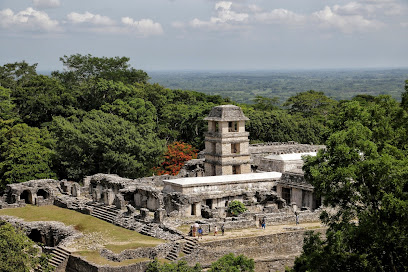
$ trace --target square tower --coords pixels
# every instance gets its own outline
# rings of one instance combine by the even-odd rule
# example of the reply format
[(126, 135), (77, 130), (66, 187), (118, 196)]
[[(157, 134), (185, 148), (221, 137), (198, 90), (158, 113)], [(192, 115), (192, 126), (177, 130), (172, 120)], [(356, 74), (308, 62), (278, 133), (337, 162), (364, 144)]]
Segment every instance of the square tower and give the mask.
[(251, 173), (251, 162), (249, 150), (249, 133), (245, 131), (245, 121), (250, 120), (243, 113), (240, 107), (233, 105), (223, 105), (214, 107), (209, 114), (204, 120), (208, 121), (208, 131), (205, 135), (205, 160), (204, 164), (206, 176), (241, 174)]

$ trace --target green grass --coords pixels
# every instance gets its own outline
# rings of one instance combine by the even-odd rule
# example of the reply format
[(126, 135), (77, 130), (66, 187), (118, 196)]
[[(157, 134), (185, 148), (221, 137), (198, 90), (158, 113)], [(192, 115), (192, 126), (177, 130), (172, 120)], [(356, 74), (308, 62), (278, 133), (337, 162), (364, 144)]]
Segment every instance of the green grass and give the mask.
[(177, 227), (177, 231), (178, 230), (184, 233), (184, 234), (188, 234), (190, 230), (190, 226), (192, 225), (185, 224), (183, 225), (181, 225)]
[[(31, 205), (27, 205), (21, 208), (5, 209), (0, 210), (0, 215), (9, 215), (21, 218), (27, 221), (58, 221), (71, 226), (85, 234), (94, 234), (104, 239), (97, 239), (94, 243), (100, 244), (106, 248), (111, 250), (116, 253), (119, 253), (124, 250), (129, 249), (133, 249), (141, 247), (152, 247), (164, 243), (163, 240), (143, 235), (139, 233), (120, 227), (114, 225), (89, 215), (82, 214), (74, 211), (54, 206), (45, 206), (39, 207)], [(93, 254), (99, 255), (97, 251), (84, 251), (82, 252), (89, 252), (84, 255), (89, 256), (94, 256)], [(84, 243), (85, 238), (81, 238), (77, 240), (77, 244), (80, 245)]]
[(96, 251), (80, 251), (75, 253), (75, 255), (83, 256), (86, 260), (98, 265), (120, 266), (124, 266), (136, 263), (147, 261), (150, 259), (146, 258), (141, 258), (125, 260), (118, 262), (111, 261), (104, 258)]

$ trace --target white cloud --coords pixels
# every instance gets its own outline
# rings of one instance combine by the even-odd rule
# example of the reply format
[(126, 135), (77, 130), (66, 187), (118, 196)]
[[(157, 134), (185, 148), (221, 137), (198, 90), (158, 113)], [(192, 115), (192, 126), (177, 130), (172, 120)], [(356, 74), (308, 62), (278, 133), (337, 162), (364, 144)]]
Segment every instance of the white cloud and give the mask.
[(212, 17), (207, 21), (203, 21), (197, 18), (196, 18), (189, 22), (191, 26), (196, 28), (221, 29), (219, 28), (226, 29), (234, 28), (234, 24), (246, 22), (250, 16), (246, 13), (236, 12), (232, 10), (232, 2), (222, 1), (215, 4), (215, 10), (217, 13), (217, 17)]
[(135, 30), (139, 33), (145, 36), (156, 35), (158, 35), (163, 34), (163, 30), (161, 25), (158, 23), (150, 19), (142, 19), (138, 21), (136, 21), (129, 17), (123, 17), (121, 21), (126, 26), (131, 30)]
[(260, 22), (267, 23), (275, 23), (294, 24), (300, 24), (304, 22), (306, 18), (305, 16), (297, 14), (291, 11), (284, 9), (274, 9), (273, 11), (267, 12), (256, 13), (255, 15), (255, 19)]
[(402, 5), (398, 3), (394, 0), (360, 0), (359, 2), (353, 1), (346, 4), (342, 6), (340, 5), (333, 5), (333, 11), (341, 15), (361, 15), (371, 17), (375, 17), (383, 14), (388, 16), (402, 14), (406, 8)]
[(32, 0), (34, 7), (39, 8), (52, 8), (59, 7), (60, 5), (60, 0)]
[(74, 12), (72, 12), (67, 15), (68, 20), (72, 23), (76, 24), (85, 23), (90, 23), (88, 24), (103, 26), (101, 25), (110, 26), (115, 25), (115, 22), (107, 16), (103, 16), (98, 14), (93, 14), (89, 12), (86, 12), (82, 14)]
[(327, 6), (323, 10), (315, 12), (312, 16), (317, 20), (321, 27), (326, 28), (336, 28), (345, 33), (350, 33), (358, 31), (364, 31), (368, 30), (377, 29), (383, 26), (381, 22), (374, 20), (367, 19), (363, 16), (356, 13), (351, 14), (337, 13), (338, 8), (331, 8)]
[(11, 9), (0, 10), (0, 27), (5, 28), (15, 28), (20, 30), (39, 31), (58, 31), (60, 30), (58, 21), (51, 19), (48, 14), (43, 11), (38, 11), (30, 7), (26, 9), (15, 14)]

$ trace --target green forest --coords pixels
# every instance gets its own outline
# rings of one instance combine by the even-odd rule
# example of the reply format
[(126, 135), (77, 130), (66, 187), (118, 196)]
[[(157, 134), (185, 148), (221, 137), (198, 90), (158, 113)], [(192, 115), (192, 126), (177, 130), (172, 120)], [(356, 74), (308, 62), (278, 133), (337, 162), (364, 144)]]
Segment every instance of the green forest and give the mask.
[[(204, 135), (208, 125), (202, 120), (215, 105), (235, 103), (218, 95), (208, 95), (193, 91), (167, 89), (158, 84), (150, 84), (147, 72), (130, 67), (128, 57), (117, 57), (111, 58), (77, 54), (60, 58), (63, 67), (62, 71), (53, 71), (49, 76), (40, 74), (36, 70), (37, 64), (29, 64), (25, 62), (7, 63), (0, 67), (0, 188), (4, 188), (6, 184), (44, 178), (66, 179), (78, 181), (87, 175), (98, 173), (114, 173), (124, 177), (134, 178), (151, 175), (153, 170), (162, 160), (167, 145), (177, 141), (188, 143), (198, 150), (202, 150)], [(329, 131), (326, 124), (331, 110), (338, 103), (319, 92), (310, 91), (305, 93), (300, 93), (287, 100), (284, 108), (273, 99), (257, 96), (255, 104), (239, 104), (251, 120), (247, 125), (252, 142), (283, 141), (295, 141), (303, 143), (324, 143)]]
[(37, 73), (35, 64), (21, 62), (4, 64), (0, 69), (0, 190), (8, 184), (35, 179), (50, 178), (80, 181), (84, 176), (99, 173), (114, 173), (123, 177), (134, 178), (150, 175), (162, 161), (167, 146), (176, 142), (186, 142), (201, 151), (206, 124), (203, 120), (213, 106), (224, 104), (238, 104), (250, 120), (246, 125), (252, 143), (296, 141), (300, 143), (326, 144), (326, 149), (319, 151), (316, 157), (307, 157), (304, 167), (305, 177), (315, 188), (315, 193), (323, 197), (325, 206), (336, 207), (332, 213), (322, 213), (321, 219), (328, 227), (325, 240), (312, 232), (306, 237), (302, 255), (296, 259), (293, 271), (408, 271), (408, 80), (401, 80), (401, 98), (384, 95), (356, 94), (351, 99), (333, 100), (322, 91), (310, 90), (296, 92), (282, 102), (280, 98), (255, 95), (250, 104), (240, 104), (218, 95), (208, 95), (200, 92), (168, 89), (158, 84), (149, 83), (149, 74), (129, 66), (129, 58), (123, 57), (110, 58), (76, 54), (60, 58), (64, 70), (52, 72), (49, 76)]

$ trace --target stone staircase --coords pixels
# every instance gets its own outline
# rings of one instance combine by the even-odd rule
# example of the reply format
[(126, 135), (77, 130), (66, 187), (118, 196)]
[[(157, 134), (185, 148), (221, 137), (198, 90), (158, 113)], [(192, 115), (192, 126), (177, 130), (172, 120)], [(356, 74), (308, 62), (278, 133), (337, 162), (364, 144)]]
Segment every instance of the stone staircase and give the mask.
[(87, 203), (87, 205), (92, 207), (92, 210), (91, 215), (102, 220), (109, 222), (109, 223), (113, 223), (117, 215), (120, 210), (114, 206), (110, 206), (102, 204), (91, 202), (93, 203)]
[(49, 262), (50, 265), (54, 267), (55, 267), (55, 269), (59, 268), (60, 265), (65, 262), (71, 253), (65, 249), (61, 247), (57, 246), (51, 251), (50, 255), (52, 256)]
[(186, 238), (187, 242), (184, 246), (182, 250), (182, 252), (188, 255), (192, 253), (198, 246), (198, 241), (196, 239)]
[(157, 236), (156, 235), (156, 228), (157, 228), (156, 224), (146, 224), (142, 229), (140, 232), (141, 234), (153, 237)]
[(170, 261), (174, 261), (178, 259), (178, 253), (180, 245), (179, 241), (175, 242), (172, 248), (168, 254), (165, 258), (166, 259)]

